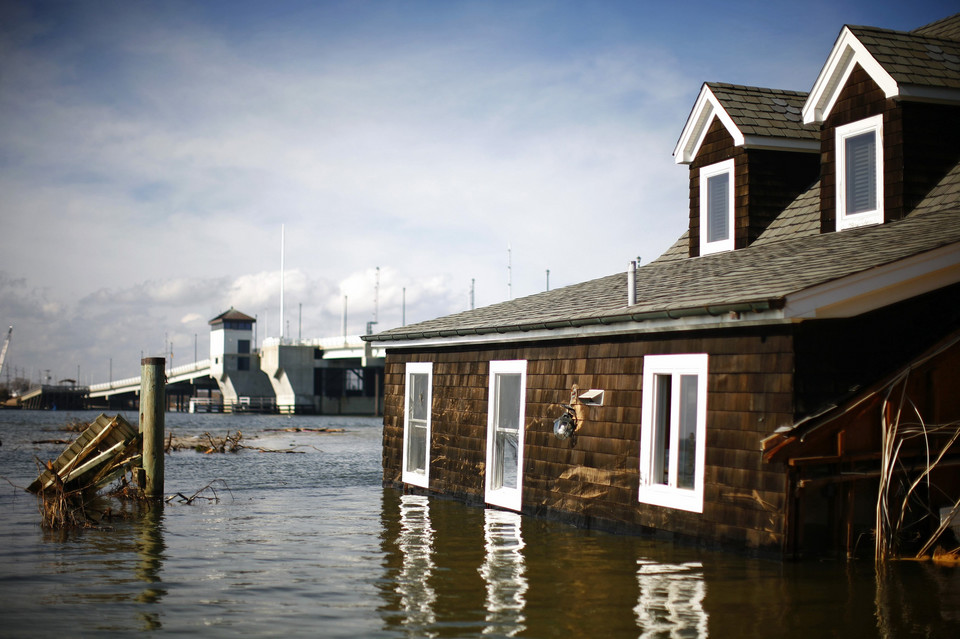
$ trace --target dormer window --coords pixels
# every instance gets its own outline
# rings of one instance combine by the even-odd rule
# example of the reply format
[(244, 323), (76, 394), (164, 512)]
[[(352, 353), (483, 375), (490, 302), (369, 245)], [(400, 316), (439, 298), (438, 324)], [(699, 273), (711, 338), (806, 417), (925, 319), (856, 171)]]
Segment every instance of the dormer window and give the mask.
[(700, 254), (704, 255), (734, 249), (734, 160), (731, 159), (701, 168), (699, 184), (700, 190)]
[(883, 222), (883, 164), (882, 141), (882, 116), (879, 115), (835, 128), (836, 160), (836, 198), (837, 204), (836, 231)]

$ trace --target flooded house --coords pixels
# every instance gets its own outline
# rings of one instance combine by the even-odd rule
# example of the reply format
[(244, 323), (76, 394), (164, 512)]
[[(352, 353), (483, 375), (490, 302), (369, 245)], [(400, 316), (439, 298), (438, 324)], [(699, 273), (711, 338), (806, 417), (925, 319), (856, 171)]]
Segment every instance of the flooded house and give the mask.
[(386, 351), (383, 483), (591, 527), (625, 531), (653, 531), (789, 557), (816, 553), (851, 554), (881, 546), (911, 553), (949, 535), (960, 496), (960, 14), (911, 31), (844, 26), (809, 93), (714, 83), (704, 83), (674, 150), (675, 161), (688, 166), (689, 180), (688, 230), (657, 260), (607, 277), (367, 336)]

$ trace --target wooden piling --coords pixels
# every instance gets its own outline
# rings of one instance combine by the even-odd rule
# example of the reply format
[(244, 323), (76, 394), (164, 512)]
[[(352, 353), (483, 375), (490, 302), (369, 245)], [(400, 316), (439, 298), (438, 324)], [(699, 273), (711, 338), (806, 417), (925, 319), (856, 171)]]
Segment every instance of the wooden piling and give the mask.
[(165, 400), (165, 357), (150, 357), (141, 359), (140, 423), (139, 428), (142, 438), (142, 462), (144, 473), (143, 492), (148, 497), (162, 497), (164, 489), (164, 422)]

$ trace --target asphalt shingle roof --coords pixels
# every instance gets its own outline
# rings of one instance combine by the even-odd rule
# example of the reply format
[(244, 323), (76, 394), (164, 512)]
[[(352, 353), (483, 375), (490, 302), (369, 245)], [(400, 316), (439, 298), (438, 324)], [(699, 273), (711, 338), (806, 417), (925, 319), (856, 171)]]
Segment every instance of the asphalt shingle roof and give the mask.
[(808, 189), (797, 197), (764, 231), (754, 242), (754, 246), (801, 236), (808, 236), (820, 234), (820, 181), (818, 180)]
[(754, 87), (713, 82), (708, 82), (707, 85), (740, 131), (746, 136), (779, 137), (819, 140), (819, 129), (812, 125), (804, 125), (802, 121), (801, 110), (808, 96), (807, 92), (802, 92)]
[(847, 26), (850, 30), (884, 69), (900, 84), (956, 89), (960, 88), (960, 42), (913, 32), (904, 32), (861, 26)]
[(913, 30), (912, 32), (932, 37), (955, 40), (960, 40), (960, 13), (958, 13)]
[[(571, 286), (378, 333), (364, 339), (383, 342), (486, 333), (505, 333), (591, 324), (636, 321), (649, 318), (722, 312), (724, 308), (755, 305), (759, 308), (778, 308), (788, 295), (953, 244), (960, 256), (960, 163), (947, 173), (905, 220), (831, 233), (820, 234), (820, 181), (798, 196), (749, 248), (692, 258), (687, 258), (689, 233), (685, 232), (661, 257), (637, 269), (636, 304), (627, 307), (627, 273), (620, 273)], [(960, 89), (960, 13), (909, 33), (858, 26), (848, 27), (898, 83)], [(818, 127), (802, 124), (801, 111), (808, 94), (719, 83), (706, 83), (743, 135), (818, 140)]]
[(626, 273), (620, 273), (583, 283), (383, 332), (368, 338), (377, 341), (400, 340), (480, 333), (501, 333), (595, 323), (609, 323), (665, 314), (704, 314), (721, 312), (724, 307), (755, 304), (776, 307), (790, 294), (955, 243), (960, 243), (960, 206), (947, 210), (910, 217), (901, 221), (832, 233), (800, 236), (738, 250), (683, 260), (651, 263), (638, 269), (636, 305), (626, 306)]

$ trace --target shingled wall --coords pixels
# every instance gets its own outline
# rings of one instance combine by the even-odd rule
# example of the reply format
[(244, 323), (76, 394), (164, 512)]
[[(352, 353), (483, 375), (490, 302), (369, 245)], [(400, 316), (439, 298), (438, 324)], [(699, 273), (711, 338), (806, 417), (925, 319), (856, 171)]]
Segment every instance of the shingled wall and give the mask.
[(895, 107), (894, 101), (886, 98), (883, 91), (858, 64), (851, 73), (821, 130), (821, 232), (832, 232), (836, 230), (836, 164), (835, 133), (837, 127), (877, 115), (883, 114), (884, 192), (884, 214), (887, 221), (903, 218), (903, 210), (894, 206), (897, 201), (902, 202), (902, 197), (898, 198), (898, 194), (902, 194), (902, 163), (897, 160), (903, 156), (899, 148), (902, 142), (902, 128), (899, 111)]
[(816, 153), (790, 152), (736, 147), (732, 138), (718, 118), (714, 119), (694, 160), (689, 166), (689, 214), (690, 220), (689, 253), (691, 257), (700, 255), (700, 169), (734, 157), (734, 241), (736, 250), (751, 245), (777, 216), (801, 193), (817, 179), (819, 171), (819, 158)]
[[(659, 529), (734, 546), (780, 550), (785, 528), (785, 477), (781, 468), (762, 464), (759, 441), (780, 425), (792, 423), (792, 337), (785, 333), (726, 332), (723, 336), (707, 333), (675, 339), (610, 338), (504, 347), (391, 351), (387, 358), (383, 456), (384, 484), (401, 486), (404, 363), (425, 360), (434, 363), (430, 481), (430, 490), (476, 503), (483, 503), (489, 360), (527, 359), (527, 374), (523, 513), (567, 519), (575, 524), (625, 530)], [(709, 353), (705, 493), (703, 514), (638, 504), (638, 472), (644, 354)], [(589, 407), (575, 439), (560, 441), (552, 435), (552, 424), (575, 383), (581, 389), (597, 388), (606, 391), (604, 407)]]

